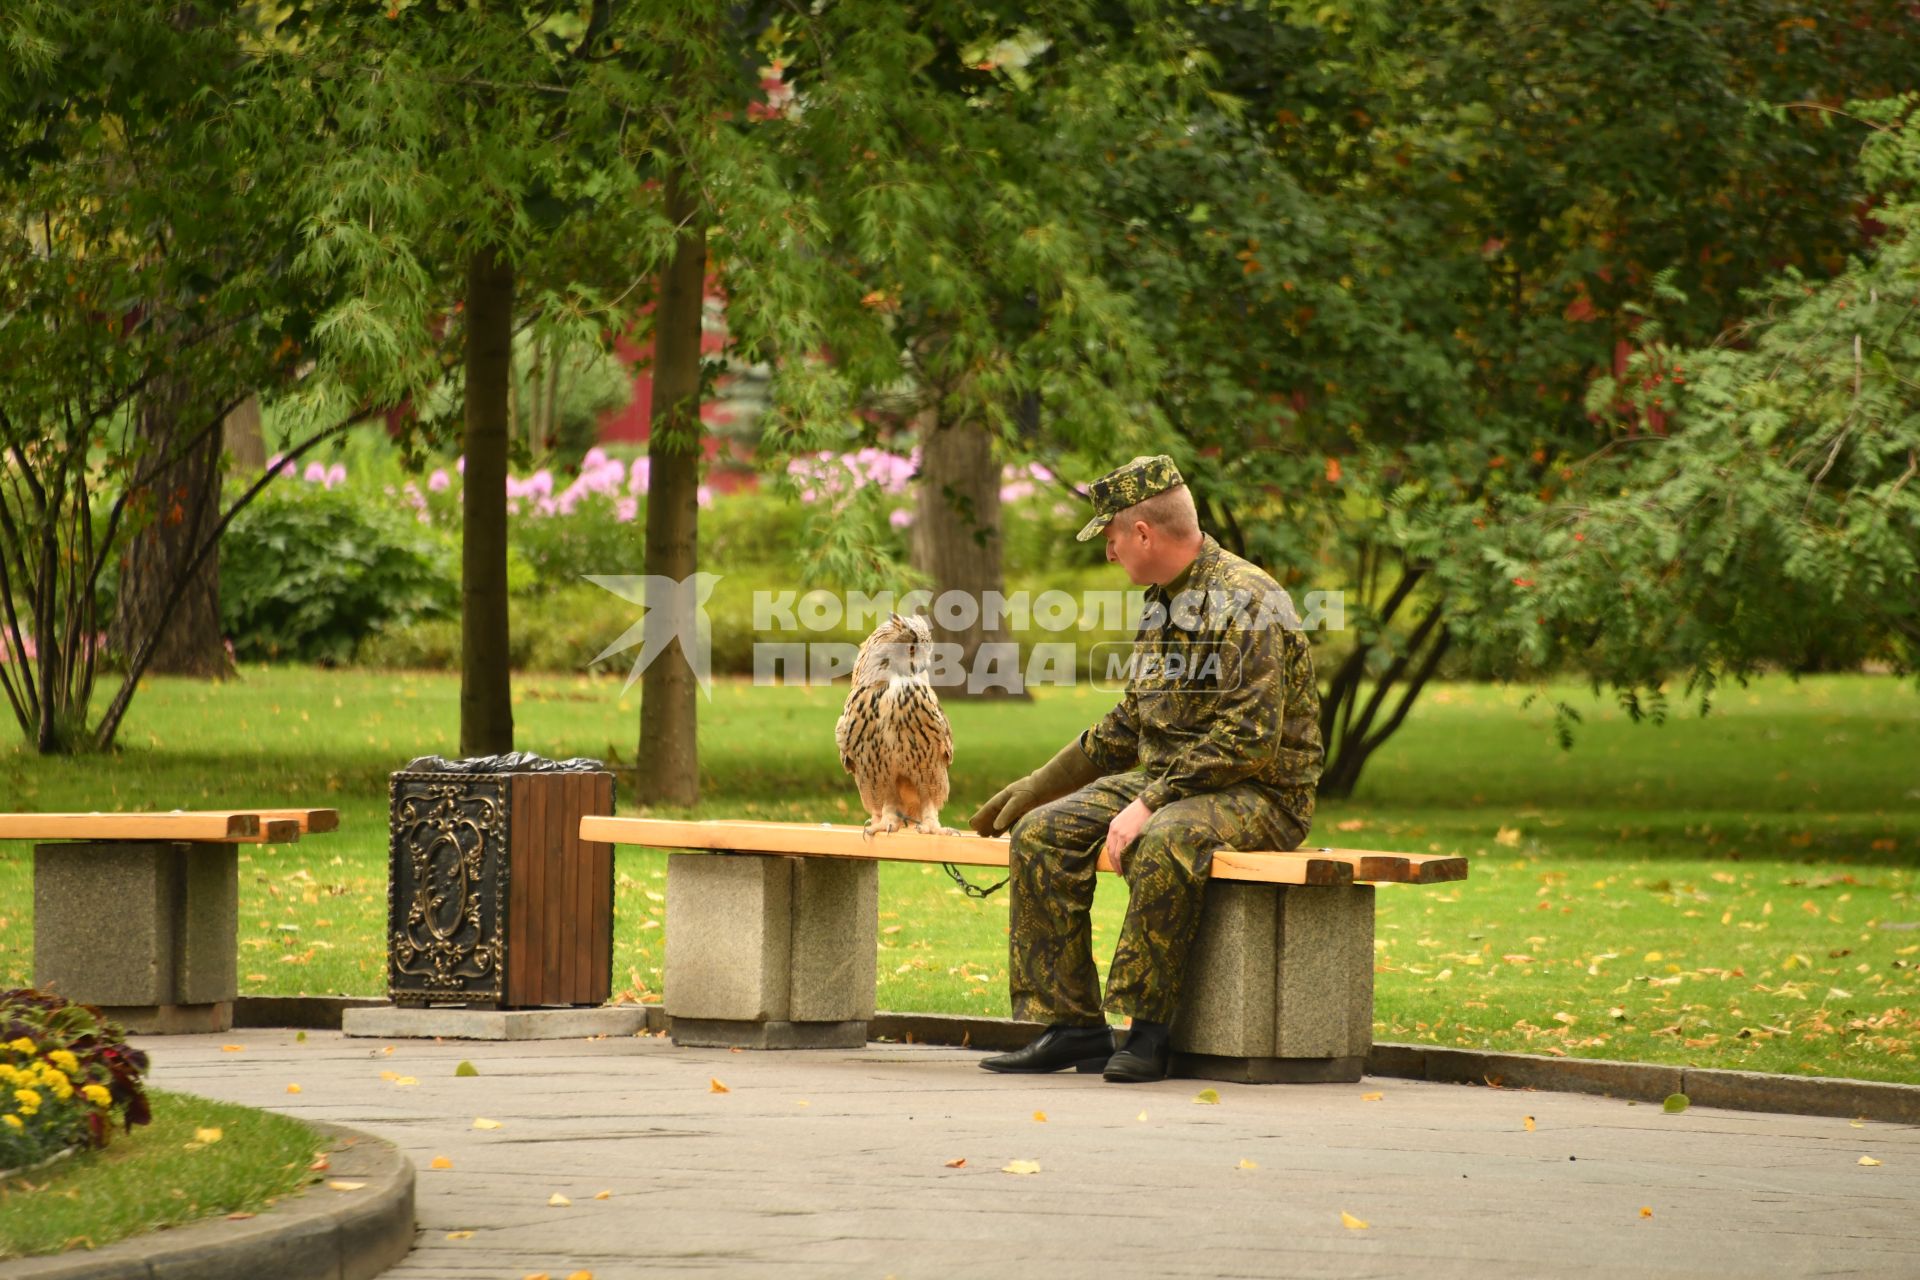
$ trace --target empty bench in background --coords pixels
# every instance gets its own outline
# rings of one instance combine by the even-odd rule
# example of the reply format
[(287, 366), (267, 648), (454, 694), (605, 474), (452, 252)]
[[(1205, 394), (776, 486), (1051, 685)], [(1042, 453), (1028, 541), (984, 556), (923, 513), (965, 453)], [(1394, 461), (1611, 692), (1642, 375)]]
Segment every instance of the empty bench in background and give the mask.
[[(903, 832), (864, 840), (860, 827), (766, 822), (588, 818), (580, 824), (583, 839), (669, 849), (664, 1004), (676, 1043), (720, 1047), (851, 1047), (863, 1044), (875, 1007), (878, 861), (1006, 867), (1009, 840)], [(1217, 851), (1173, 1041), (1175, 1074), (1242, 1082), (1357, 1081), (1371, 1046), (1375, 883), (1432, 884), (1466, 878), (1464, 858), (1321, 849), (1275, 852)]]
[(215, 1031), (231, 1028), (237, 981), (238, 845), (295, 842), (302, 836), (336, 830), (339, 816), (333, 809), (256, 809), (202, 812), (55, 814), (0, 814), (0, 840), (35, 840), (34, 883), (34, 983), (39, 988), (103, 1008), (111, 1018), (134, 1031), (151, 1033)]

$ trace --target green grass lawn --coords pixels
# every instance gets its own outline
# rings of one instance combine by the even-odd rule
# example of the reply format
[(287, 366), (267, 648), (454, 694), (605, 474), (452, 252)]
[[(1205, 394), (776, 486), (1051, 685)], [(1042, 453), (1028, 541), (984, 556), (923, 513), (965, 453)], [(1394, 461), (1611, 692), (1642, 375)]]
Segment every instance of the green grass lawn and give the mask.
[(226, 1213), (252, 1213), (308, 1182), (315, 1153), (326, 1149), (328, 1141), (305, 1125), (286, 1117), (184, 1094), (149, 1090), (154, 1122), (116, 1136), (107, 1148), (71, 1157), (40, 1171), (0, 1181), (0, 1259), (99, 1247), (137, 1233)]
[[(1525, 690), (1463, 685), (1432, 689), (1347, 802), (1322, 806), (1313, 839), (1349, 847), (1465, 854), (1474, 868), (1464, 884), (1380, 889), (1376, 1036), (1381, 1039), (1920, 1082), (1920, 911), (1913, 868), (1920, 835), (1920, 698), (1910, 683), (1875, 677), (1829, 677), (1728, 690), (1711, 715), (1642, 726), (1577, 685), (1551, 689), (1587, 715), (1573, 751), (1558, 750), (1545, 700), (1523, 709)], [(253, 667), (225, 686), (151, 679), (136, 701), (118, 757), (45, 761), (17, 747), (0, 749), (0, 808), (50, 810), (332, 804), (344, 812), (340, 833), (242, 854), (241, 991), (251, 994), (382, 993), (384, 985), (386, 775), (414, 755), (455, 749), (457, 677)], [(838, 693), (719, 683), (702, 711), (703, 815), (854, 822), (858, 803), (831, 747)], [(936, 868), (882, 866), (881, 1008), (1005, 1015), (1005, 896), (969, 901)], [(1047, 691), (1028, 705), (951, 705), (957, 749), (947, 821), (956, 825), (997, 786), (1038, 764), (1105, 709), (1112, 698), (1084, 688)], [(638, 703), (606, 679), (527, 676), (516, 681), (518, 746), (543, 753), (632, 760)], [(662, 959), (664, 855), (623, 849), (618, 864), (615, 990), (643, 999), (658, 992)], [(31, 973), (30, 849), (0, 842), (0, 982), (26, 983)], [(1116, 934), (1124, 887), (1103, 880), (1095, 936), (1108, 944)]]

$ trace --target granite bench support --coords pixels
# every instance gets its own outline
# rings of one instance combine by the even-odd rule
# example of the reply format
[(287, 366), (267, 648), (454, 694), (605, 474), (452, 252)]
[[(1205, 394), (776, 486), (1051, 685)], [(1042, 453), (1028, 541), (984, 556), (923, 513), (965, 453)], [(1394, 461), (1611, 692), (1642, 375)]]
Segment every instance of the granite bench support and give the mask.
[[(905, 861), (1005, 867), (1008, 840), (907, 833), (864, 839), (856, 826), (588, 817), (582, 821), (582, 838), (669, 849), (664, 1000), (676, 1044), (732, 1048), (854, 1047), (865, 1042), (876, 982), (877, 861)], [(1465, 878), (1463, 858), (1311, 849), (1282, 854), (1218, 850), (1173, 1042), (1175, 1074), (1249, 1083), (1358, 1080), (1372, 1042), (1374, 882), (1434, 883)]]
[(34, 847), (34, 984), (41, 989), (102, 1008), (110, 1018), (137, 1033), (221, 1032), (232, 1027), (237, 985), (238, 844), (292, 842), (303, 833), (336, 829), (334, 810), (258, 810), (239, 812), (151, 814), (0, 814), (0, 839), (43, 840)]
[(678, 852), (668, 858), (664, 989), (675, 1042), (682, 1045), (754, 1048), (848, 1048), (864, 1046), (875, 1007), (878, 865), (873, 862), (758, 854), (723, 857)]

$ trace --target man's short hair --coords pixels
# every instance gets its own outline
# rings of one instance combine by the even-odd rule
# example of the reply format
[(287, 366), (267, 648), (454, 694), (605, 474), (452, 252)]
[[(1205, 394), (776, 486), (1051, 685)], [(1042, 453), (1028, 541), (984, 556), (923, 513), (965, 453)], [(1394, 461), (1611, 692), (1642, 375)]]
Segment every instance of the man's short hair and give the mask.
[(1147, 498), (1117, 514), (1115, 521), (1125, 527), (1130, 527), (1134, 521), (1143, 521), (1155, 530), (1175, 539), (1189, 539), (1199, 533), (1196, 505), (1189, 488), (1183, 484)]

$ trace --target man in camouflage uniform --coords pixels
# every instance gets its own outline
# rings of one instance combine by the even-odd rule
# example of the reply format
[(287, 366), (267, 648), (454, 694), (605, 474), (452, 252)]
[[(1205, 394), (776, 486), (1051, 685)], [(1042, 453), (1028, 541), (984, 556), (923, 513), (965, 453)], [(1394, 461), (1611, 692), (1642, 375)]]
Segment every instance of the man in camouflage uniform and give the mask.
[[(1299, 846), (1309, 831), (1323, 755), (1310, 650), (1287, 595), (1268, 575), (1199, 531), (1191, 497), (1171, 458), (1136, 458), (1090, 486), (1096, 514), (1078, 538), (1106, 537), (1108, 557), (1148, 590), (1128, 685), (1119, 705), (1034, 774), (1005, 788), (971, 818), (978, 834), (1011, 830), (1010, 981), (1014, 1016), (1049, 1026), (1028, 1049), (983, 1060), (994, 1071), (1100, 1070), (1110, 1082), (1163, 1079), (1187, 954), (1198, 927), (1215, 848), (1286, 850)], [(1130, 885), (1128, 907), (1102, 1002), (1089, 934), (1096, 868), (1122, 871)], [(1133, 1018), (1126, 1046), (1115, 1054), (1106, 1012)]]

